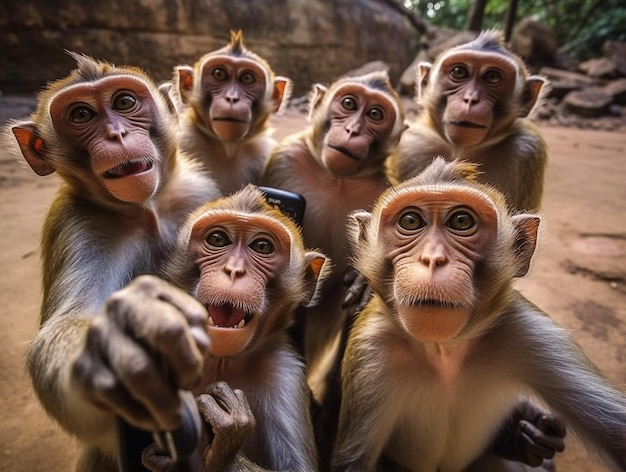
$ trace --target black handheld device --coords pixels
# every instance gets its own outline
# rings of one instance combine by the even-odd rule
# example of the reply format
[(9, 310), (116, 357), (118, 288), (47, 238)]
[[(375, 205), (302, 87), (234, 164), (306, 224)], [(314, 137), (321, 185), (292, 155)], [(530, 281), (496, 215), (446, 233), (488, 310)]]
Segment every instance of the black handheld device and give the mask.
[(286, 215), (294, 220), (298, 225), (302, 226), (306, 204), (305, 198), (300, 194), (276, 188), (262, 186), (258, 186), (259, 190), (263, 192), (268, 203), (278, 208)]

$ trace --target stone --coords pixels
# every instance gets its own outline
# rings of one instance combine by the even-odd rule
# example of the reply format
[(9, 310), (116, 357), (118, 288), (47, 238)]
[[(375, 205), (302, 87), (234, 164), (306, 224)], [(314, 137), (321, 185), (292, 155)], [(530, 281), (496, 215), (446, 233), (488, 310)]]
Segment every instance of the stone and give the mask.
[(373, 60), (384, 60), (388, 65), (391, 79), (394, 84), (412, 60), (415, 31), (405, 16), (378, 0), (279, 0), (234, 1), (230, 0), (110, 0), (106, 2), (69, 2), (62, 0), (30, 0), (26, 2), (0, 2), (0, 51), (0, 90), (5, 93), (23, 93), (37, 91), (47, 82), (67, 75), (75, 63), (63, 50), (80, 52), (121, 65), (133, 65), (144, 68), (157, 82), (170, 79), (174, 65), (194, 63), (202, 54), (227, 45), (231, 29), (242, 29), (246, 46), (266, 59), (277, 73), (291, 78), (294, 82), (294, 95), (305, 93), (314, 82), (331, 82), (346, 72)]

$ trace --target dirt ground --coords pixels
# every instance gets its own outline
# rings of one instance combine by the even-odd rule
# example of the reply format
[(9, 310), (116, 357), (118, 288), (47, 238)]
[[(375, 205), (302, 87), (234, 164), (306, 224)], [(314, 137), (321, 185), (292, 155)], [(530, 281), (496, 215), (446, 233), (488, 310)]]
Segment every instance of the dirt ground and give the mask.
[[(608, 132), (542, 127), (550, 153), (544, 204), (543, 233), (530, 275), (518, 282), (518, 288), (533, 301), (570, 330), (589, 356), (611, 380), (626, 390), (626, 129)], [(52, 472), (72, 470), (76, 451), (74, 442), (48, 418), (36, 400), (24, 370), (24, 351), (37, 330), (40, 295), (38, 242), (42, 220), (58, 185), (56, 176), (38, 177), (28, 168), (19, 164), (2, 145), (0, 151), (0, 388), (2, 398), (0, 409), (0, 469), (7, 472), (26, 471)], [(602, 470), (569, 435), (566, 451), (558, 457), (557, 466), (560, 472), (590, 472)], [(0, 97), (0, 124), (9, 117), (24, 117), (32, 104), (32, 98), (16, 98)], [(290, 108), (283, 116), (273, 119), (277, 137), (282, 137), (304, 126), (305, 115)]]

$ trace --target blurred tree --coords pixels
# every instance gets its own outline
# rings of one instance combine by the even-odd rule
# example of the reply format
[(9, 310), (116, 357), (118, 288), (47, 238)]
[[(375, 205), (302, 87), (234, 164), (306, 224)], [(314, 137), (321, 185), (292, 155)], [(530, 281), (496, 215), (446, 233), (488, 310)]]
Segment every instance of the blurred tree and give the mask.
[(461, 0), (403, 0), (404, 6), (415, 11), (436, 26), (441, 26), (457, 30), (468, 28), (475, 29), (471, 21), (470, 11), (484, 3), (483, 15), (479, 29), (494, 28), (510, 31), (517, 20), (529, 16), (534, 18), (553, 30), (560, 43), (561, 49), (579, 60), (602, 56), (602, 46), (606, 40), (626, 41), (626, 2), (622, 0), (536, 0), (532, 2), (517, 2), (517, 0)]

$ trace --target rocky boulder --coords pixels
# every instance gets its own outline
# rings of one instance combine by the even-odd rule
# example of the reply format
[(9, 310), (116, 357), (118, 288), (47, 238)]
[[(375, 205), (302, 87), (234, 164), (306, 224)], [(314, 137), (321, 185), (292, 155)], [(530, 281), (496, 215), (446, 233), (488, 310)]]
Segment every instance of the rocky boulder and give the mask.
[(412, 47), (415, 31), (405, 16), (378, 0), (264, 0), (244, 1), (222, 0), (110, 0), (106, 2), (89, 2), (54, 0), (26, 0), (0, 3), (0, 51), (0, 93), (28, 93), (40, 89), (46, 82), (66, 75), (74, 63), (63, 50), (77, 51), (118, 64), (126, 64), (140, 66), (158, 81), (169, 79), (173, 66), (192, 62), (205, 53), (228, 43), (230, 29), (243, 29), (246, 46), (268, 60), (278, 74), (294, 79), (294, 94), (305, 93), (314, 82), (330, 82), (346, 72), (373, 60), (382, 60), (389, 65), (389, 72), (394, 83), (411, 61), (413, 54)]

